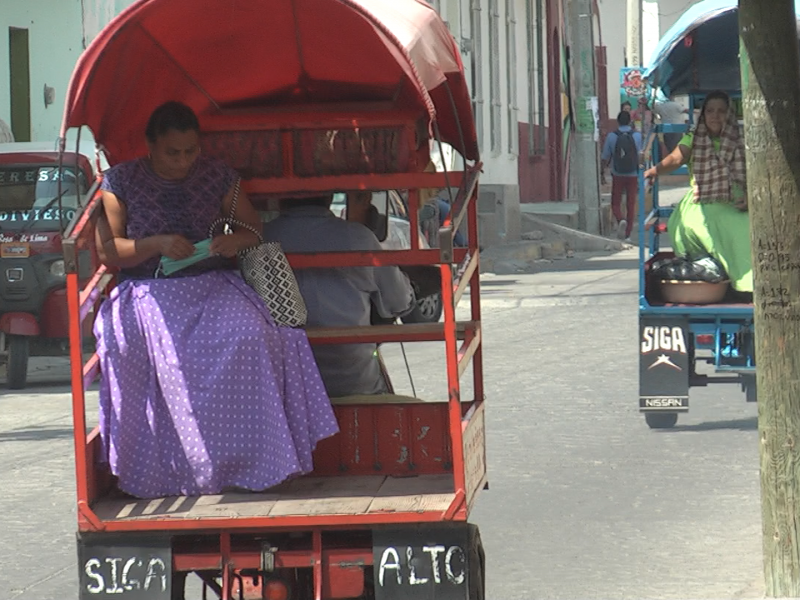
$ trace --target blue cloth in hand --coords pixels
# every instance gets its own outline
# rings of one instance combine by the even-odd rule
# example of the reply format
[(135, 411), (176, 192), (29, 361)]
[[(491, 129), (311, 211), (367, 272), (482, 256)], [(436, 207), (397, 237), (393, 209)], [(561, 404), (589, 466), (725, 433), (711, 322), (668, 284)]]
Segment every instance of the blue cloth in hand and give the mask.
[(159, 269), (158, 273), (168, 276), (174, 273), (203, 260), (210, 257), (210, 246), (212, 241), (209, 237), (194, 244), (195, 250), (194, 254), (187, 258), (178, 260), (173, 259), (163, 256), (160, 260)]

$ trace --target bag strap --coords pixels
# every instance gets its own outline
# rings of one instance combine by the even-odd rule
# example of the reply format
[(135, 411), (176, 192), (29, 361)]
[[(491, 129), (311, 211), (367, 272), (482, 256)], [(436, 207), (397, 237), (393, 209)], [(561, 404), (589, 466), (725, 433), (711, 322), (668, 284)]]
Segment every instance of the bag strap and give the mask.
[(236, 211), (241, 185), (241, 179), (242, 178), (238, 177), (235, 184), (231, 207), (228, 219), (235, 220), (236, 215)]
[(615, 132), (617, 136), (617, 142), (618, 142), (623, 139), (623, 136), (625, 136), (633, 138), (633, 132), (631, 131), (627, 131), (623, 132), (623, 131), (618, 130)]
[(235, 218), (237, 205), (241, 187), (241, 178), (237, 178), (234, 189), (234, 192), (228, 217), (221, 218), (214, 221), (209, 228), (209, 237), (213, 237), (214, 231), (221, 225), (234, 226), (238, 228), (244, 229), (252, 233), (257, 237), (259, 245), (264, 243), (262, 234), (254, 227)]

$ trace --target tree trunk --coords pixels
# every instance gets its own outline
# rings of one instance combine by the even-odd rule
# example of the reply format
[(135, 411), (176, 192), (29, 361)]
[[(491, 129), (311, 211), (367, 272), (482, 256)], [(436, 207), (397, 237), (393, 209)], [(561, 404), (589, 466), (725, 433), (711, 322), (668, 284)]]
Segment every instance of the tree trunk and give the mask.
[(767, 595), (771, 597), (800, 597), (800, 454), (797, 447), (800, 442), (800, 57), (793, 0), (740, 0), (739, 16), (748, 190), (754, 281), (756, 352), (760, 450), (764, 569)]

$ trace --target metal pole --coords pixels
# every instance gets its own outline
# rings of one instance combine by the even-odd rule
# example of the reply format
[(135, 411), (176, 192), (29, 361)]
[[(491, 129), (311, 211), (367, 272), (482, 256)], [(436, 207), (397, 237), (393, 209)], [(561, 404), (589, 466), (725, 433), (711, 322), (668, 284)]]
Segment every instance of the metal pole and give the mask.
[(601, 234), (599, 174), (598, 157), (598, 142), (595, 138), (597, 126), (594, 107), (598, 101), (597, 97), (595, 75), (595, 58), (592, 0), (568, 0), (570, 55), (572, 78), (571, 84), (574, 90), (575, 126), (574, 143), (571, 150), (571, 188), (579, 207), (579, 227), (584, 231), (595, 234)]

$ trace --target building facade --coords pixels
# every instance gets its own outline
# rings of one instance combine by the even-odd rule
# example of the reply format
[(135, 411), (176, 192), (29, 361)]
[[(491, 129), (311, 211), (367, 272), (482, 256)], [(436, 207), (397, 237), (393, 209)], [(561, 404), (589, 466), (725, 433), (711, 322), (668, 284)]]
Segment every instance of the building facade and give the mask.
[(134, 0), (0, 0), (0, 82), (11, 82), (8, 86), (0, 85), (0, 119), (10, 125), (17, 141), (55, 141), (59, 134), (65, 97), (71, 74), (79, 57), (88, 44), (104, 26), (120, 11), (131, 4)]
[(671, 0), (643, 1), (642, 27), (643, 37), (642, 60), (646, 65), (628, 65), (626, 55), (626, 42), (627, 20), (626, 0), (598, 0), (601, 22), (607, 45), (608, 76), (606, 82), (607, 93), (609, 100), (609, 118), (614, 119), (620, 110), (620, 68), (627, 66), (646, 66), (650, 61), (652, 53), (660, 39), (688, 8), (701, 0)]
[(0, 87), (0, 119), (9, 124), (17, 141), (30, 141), (55, 140), (58, 134), (69, 77), (76, 62), (82, 51), (80, 0), (28, 0), (21, 2), (3, 0), (0, 15), (0, 81), (5, 82)]
[[(568, 28), (565, 17), (567, 0), (434, 0), (433, 4), (440, 12), (460, 46), (467, 67), (485, 169), (482, 178), (480, 205), (483, 239), (490, 243), (519, 239), (520, 203), (559, 201), (567, 199), (570, 175), (569, 168), (571, 133), (574, 127), (573, 83), (570, 76)], [(598, 4), (594, 0), (591, 5), (594, 34), (596, 80), (604, 82), (606, 78), (605, 58)], [(601, 114), (607, 113), (607, 97), (604, 85), (597, 88)]]
[[(484, 165), (479, 205), (484, 239), (488, 245), (519, 239), (520, 203), (565, 200), (568, 194), (570, 135), (574, 124), (565, 7), (570, 0), (431, 0), (449, 27), (462, 52), (473, 101)], [(105, 24), (134, 0), (28, 0), (18, 3), (5, 0), (0, 18), (0, 81), (13, 81), (11, 87), (0, 87), (0, 118), (10, 124), (18, 141), (57, 139), (69, 77), (81, 52)], [(603, 48), (596, 0), (594, 5), (597, 81), (604, 81), (605, 52)], [(606, 95), (601, 85), (601, 107)], [(598, 0), (606, 3), (625, 0)], [(608, 66), (613, 79), (614, 66)]]

